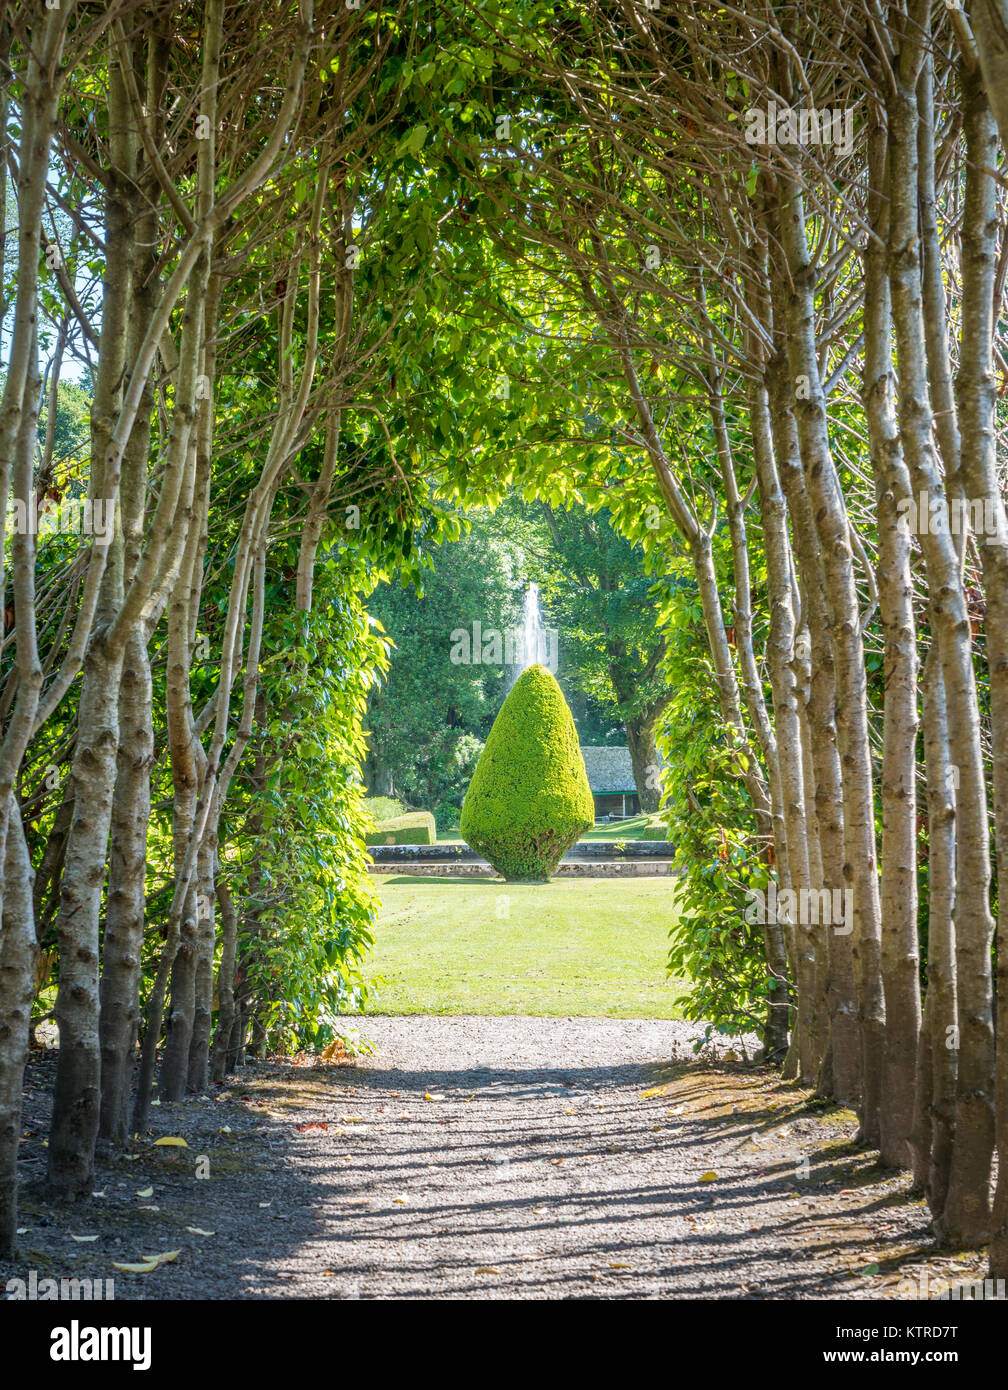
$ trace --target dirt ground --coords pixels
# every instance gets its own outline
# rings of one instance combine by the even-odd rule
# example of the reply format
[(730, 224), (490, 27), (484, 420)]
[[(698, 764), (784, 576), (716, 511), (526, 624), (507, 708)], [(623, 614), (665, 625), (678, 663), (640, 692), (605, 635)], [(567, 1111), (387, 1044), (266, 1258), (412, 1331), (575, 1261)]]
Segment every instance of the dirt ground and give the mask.
[[(247, 1067), (224, 1088), (154, 1111), (151, 1129), (128, 1153), (101, 1158), (96, 1196), (80, 1208), (53, 1209), (40, 1194), (53, 1056), (34, 1055), (27, 1093), (19, 1260), (0, 1266), (0, 1297), (12, 1277), (114, 1279), (116, 1298), (765, 1298), (912, 1297), (923, 1275), (953, 1284), (983, 1277), (983, 1256), (936, 1251), (924, 1203), (911, 1195), (908, 1176), (883, 1170), (854, 1145), (854, 1115), (817, 1104), (802, 1090), (730, 1053), (694, 1055), (695, 1025), (671, 1021), (455, 1016), (367, 1018), (362, 1025), (377, 1050), (349, 1065), (286, 1061)], [(114, 1267), (177, 1251), (176, 1257), (145, 1274)]]

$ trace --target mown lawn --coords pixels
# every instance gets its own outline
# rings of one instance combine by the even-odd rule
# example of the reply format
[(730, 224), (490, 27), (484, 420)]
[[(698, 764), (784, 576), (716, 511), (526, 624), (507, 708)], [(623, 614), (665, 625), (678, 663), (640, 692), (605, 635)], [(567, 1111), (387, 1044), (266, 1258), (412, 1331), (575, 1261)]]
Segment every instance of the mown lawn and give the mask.
[[(587, 840), (666, 840), (666, 829), (657, 816), (643, 814), (622, 821), (603, 824), (592, 828), (581, 838)], [(458, 828), (437, 833), (437, 843), (462, 843)]]
[(644, 814), (628, 819), (597, 826), (586, 832), (582, 840), (643, 840), (664, 841), (666, 837), (666, 828), (657, 816)]
[(384, 977), (367, 1012), (386, 1014), (525, 1014), (553, 1016), (676, 1018), (682, 986), (664, 975), (669, 930), (676, 918), (674, 881), (667, 878), (595, 879), (564, 877), (543, 885), (514, 885), (495, 880), (474, 880), (412, 876), (381, 876), (377, 881), (383, 905), (376, 931), (376, 948), (369, 967), (372, 977)]

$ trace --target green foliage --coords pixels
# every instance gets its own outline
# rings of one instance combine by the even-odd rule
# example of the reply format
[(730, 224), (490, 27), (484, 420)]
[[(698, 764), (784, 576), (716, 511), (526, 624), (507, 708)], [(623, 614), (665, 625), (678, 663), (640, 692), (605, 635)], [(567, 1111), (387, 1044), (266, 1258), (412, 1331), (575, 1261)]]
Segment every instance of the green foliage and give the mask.
[(406, 813), (407, 809), (403, 803), (393, 798), (377, 796), (365, 798), (363, 805), (365, 810), (371, 815), (376, 824), (380, 824)]
[(461, 816), (461, 806), (449, 801), (442, 801), (435, 809), (435, 819), (439, 831), (446, 831), (458, 828)]
[(594, 805), (573, 719), (555, 678), (543, 667), (535, 664), (520, 676), (497, 716), (463, 802), (460, 828), (463, 839), (509, 880), (546, 881), (568, 849), (594, 823)]
[(396, 792), (411, 804), (432, 808), (445, 799), (460, 804), (503, 692), (504, 672), (502, 665), (451, 662), (452, 632), (479, 623), (483, 631), (507, 629), (513, 622), (521, 572), (517, 548), (499, 538), (499, 527), (487, 513), (467, 518), (468, 533), (456, 541), (432, 547), (416, 580), (419, 591), (394, 584), (382, 585), (371, 597), (368, 610), (380, 622), (390, 644), (388, 678), (370, 696), (368, 714), (369, 754), (364, 776), (373, 792)]
[(499, 509), (509, 527), (520, 534), (530, 559), (529, 574), (538, 582), (549, 624), (562, 632), (563, 657), (560, 678), (574, 710), (583, 743), (625, 741), (627, 724), (653, 723), (670, 697), (658, 668), (664, 651), (659, 622), (660, 601), (653, 578), (648, 573), (644, 546), (622, 534), (608, 506), (593, 512), (575, 498), (568, 499), (564, 508), (555, 508), (544, 500), (526, 503), (512, 497)]
[(767, 869), (752, 835), (752, 808), (742, 780), (742, 756), (731, 743), (710, 697), (714, 677), (700, 625), (686, 593), (665, 617), (670, 651), (665, 670), (676, 693), (667, 712), (659, 742), (673, 772), (666, 779), (661, 816), (675, 849), (680, 917), (670, 932), (669, 974), (690, 979), (691, 989), (682, 1003), (684, 1018), (708, 1023), (707, 1035), (714, 1031), (733, 1035), (764, 1030), (769, 986), (760, 927), (745, 922), (746, 890), (767, 887)]
[(405, 845), (409, 844), (424, 845), (434, 844), (436, 837), (436, 828), (434, 815), (425, 811), (417, 811), (388, 819), (373, 831), (367, 834), (365, 842), (369, 845)]
[(244, 907), (239, 929), (239, 990), (252, 999), (270, 1049), (322, 1049), (342, 1034), (340, 1015), (361, 1008), (369, 990), (362, 967), (372, 946), (377, 898), (363, 842), (370, 824), (358, 769), (365, 748), (362, 727), (367, 691), (382, 669), (384, 648), (367, 619), (359, 594), (360, 576), (351, 563), (322, 570), (316, 609), (306, 614), (278, 604), (263, 643), (272, 656), (263, 663), (263, 706), (272, 713), (258, 732), (252, 758), (246, 761), (224, 829), (222, 858), (236, 901)]

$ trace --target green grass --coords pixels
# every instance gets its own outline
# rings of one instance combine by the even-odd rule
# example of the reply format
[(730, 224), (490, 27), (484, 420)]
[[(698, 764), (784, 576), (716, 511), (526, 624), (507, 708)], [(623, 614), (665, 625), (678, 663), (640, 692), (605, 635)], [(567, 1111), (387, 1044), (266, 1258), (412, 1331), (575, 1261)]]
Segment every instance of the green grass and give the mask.
[[(581, 840), (663, 840), (667, 837), (665, 828), (657, 816), (641, 815), (626, 820), (597, 826), (585, 833)], [(437, 843), (462, 843), (458, 828), (438, 832)]]
[(588, 840), (655, 840), (662, 841), (666, 839), (666, 829), (657, 816), (644, 814), (630, 819), (597, 826), (587, 832), (581, 839)]
[(684, 985), (665, 976), (668, 931), (676, 919), (674, 882), (667, 878), (594, 879), (567, 877), (542, 885), (505, 884), (499, 881), (383, 875), (377, 882), (382, 902), (369, 974), (385, 978), (367, 1012), (386, 1014), (523, 1014), (554, 1016), (677, 1018)]

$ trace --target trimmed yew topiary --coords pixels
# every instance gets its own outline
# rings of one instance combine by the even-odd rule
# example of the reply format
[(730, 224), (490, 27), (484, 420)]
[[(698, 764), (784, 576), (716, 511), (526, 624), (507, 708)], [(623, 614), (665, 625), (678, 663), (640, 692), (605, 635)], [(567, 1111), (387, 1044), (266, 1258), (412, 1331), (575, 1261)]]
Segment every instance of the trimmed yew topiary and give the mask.
[(573, 719), (556, 679), (541, 665), (533, 665), (521, 675), (502, 706), (479, 759), (463, 804), (460, 826), (462, 838), (509, 881), (547, 881), (566, 852), (594, 822), (594, 804)]

